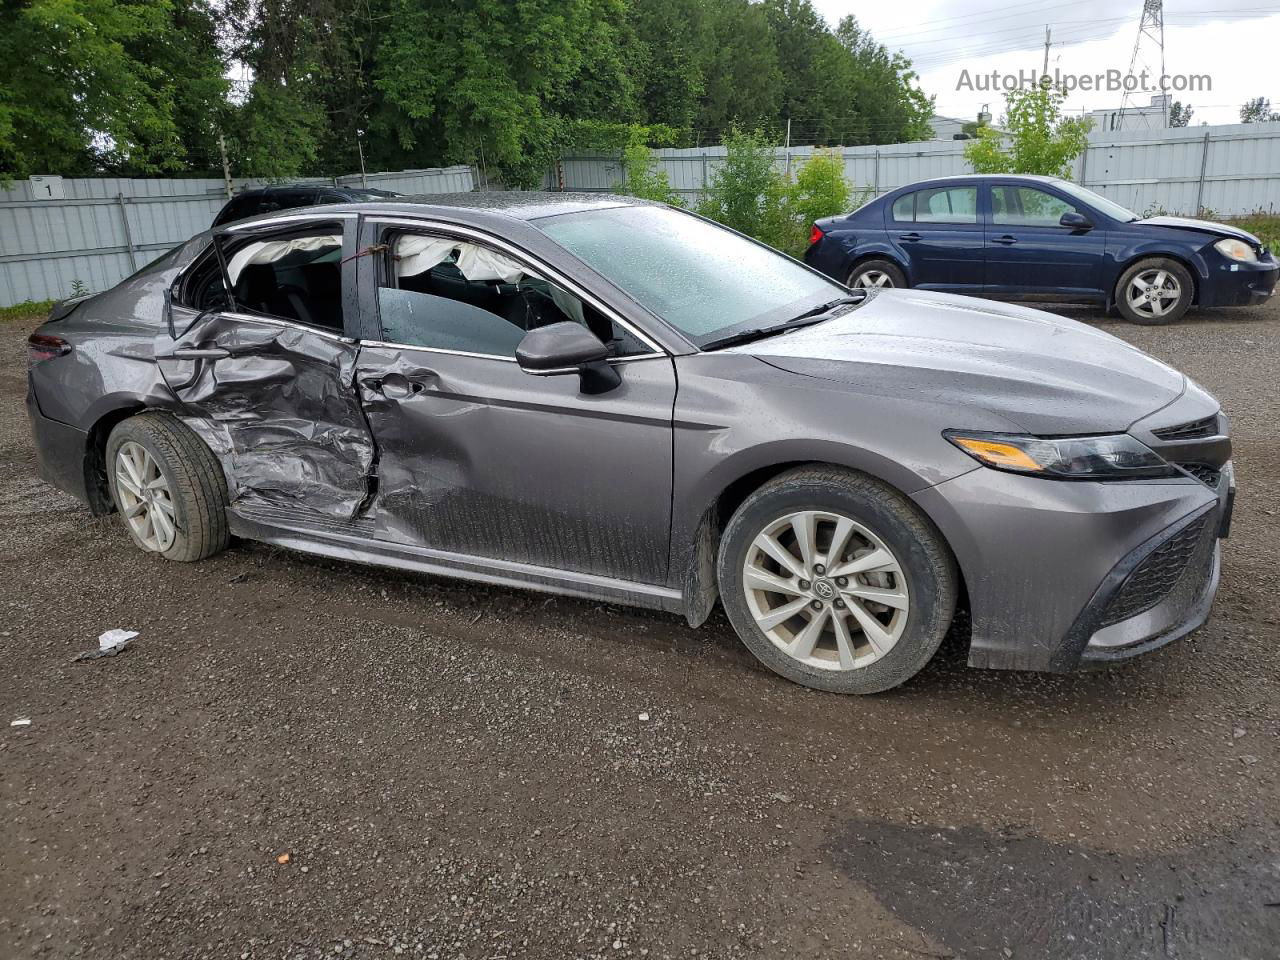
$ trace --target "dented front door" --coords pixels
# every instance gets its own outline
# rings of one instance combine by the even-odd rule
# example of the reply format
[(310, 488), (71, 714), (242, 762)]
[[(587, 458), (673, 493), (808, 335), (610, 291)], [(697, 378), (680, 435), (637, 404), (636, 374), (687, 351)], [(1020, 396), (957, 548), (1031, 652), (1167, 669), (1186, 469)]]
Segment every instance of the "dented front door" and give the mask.
[(621, 385), (605, 394), (583, 394), (576, 375), (545, 377), (528, 375), (512, 360), (381, 344), (366, 344), (361, 352), (357, 380), (378, 447), (377, 488), (369, 510), (380, 538), (464, 555), (649, 584), (662, 584), (667, 578), (672, 472), (672, 414), (676, 385), (671, 358), (657, 355), (618, 363)]
[(352, 340), (297, 324), (239, 313), (195, 313), (175, 306), (175, 330), (191, 324), (175, 341), (166, 332), (157, 338), (154, 351), (164, 379), (181, 404), (175, 412), (208, 444), (223, 463), (236, 511), (275, 520), (308, 519), (348, 520), (354, 518), (367, 497), (374, 445), (361, 409), (354, 378), (358, 346)]

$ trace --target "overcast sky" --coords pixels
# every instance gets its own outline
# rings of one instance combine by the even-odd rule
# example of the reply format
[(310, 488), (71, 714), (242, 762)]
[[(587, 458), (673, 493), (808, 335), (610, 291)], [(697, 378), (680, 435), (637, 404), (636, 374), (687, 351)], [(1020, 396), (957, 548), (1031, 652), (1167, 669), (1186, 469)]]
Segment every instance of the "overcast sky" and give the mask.
[[(1051, 26), (1050, 70), (1089, 75), (1115, 69), (1127, 73), (1142, 11), (1142, 0), (1049, 0), (1039, 3), (1018, 0), (1000, 5), (994, 0), (908, 0), (904, 2), (855, 3), (850, 0), (813, 0), (832, 26), (850, 12), (881, 42), (908, 55), (916, 65), (924, 91), (935, 96), (937, 113), (971, 120), (985, 102), (998, 119), (1003, 107), (1003, 95), (955, 89), (964, 69), (971, 74), (1039, 69), (1043, 65), (1045, 24)], [(1280, 110), (1280, 73), (1275, 68), (1280, 30), (1280, 0), (1261, 0), (1253, 5), (1236, 0), (1167, 0), (1165, 6), (1165, 71), (1170, 74), (1209, 74), (1213, 86), (1209, 92), (1171, 93), (1196, 109), (1191, 123), (1236, 123), (1240, 104), (1254, 96), (1268, 96)], [(1076, 92), (1066, 101), (1068, 110), (1118, 108), (1123, 92)], [(1145, 59), (1154, 76), (1159, 73), (1158, 48), (1144, 40)], [(1138, 102), (1149, 103), (1150, 93), (1141, 93)]]

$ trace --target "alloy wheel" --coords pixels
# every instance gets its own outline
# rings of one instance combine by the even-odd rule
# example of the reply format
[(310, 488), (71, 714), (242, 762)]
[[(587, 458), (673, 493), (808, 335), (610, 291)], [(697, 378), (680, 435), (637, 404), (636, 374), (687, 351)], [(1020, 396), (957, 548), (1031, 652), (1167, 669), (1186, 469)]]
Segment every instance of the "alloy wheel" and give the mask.
[(1126, 291), (1126, 297), (1129, 307), (1136, 313), (1149, 318), (1161, 318), (1174, 309), (1181, 298), (1182, 288), (1177, 278), (1168, 270), (1153, 268), (1139, 273), (1132, 278)]
[(887, 272), (876, 270), (867, 270), (854, 279), (852, 286), (856, 288), (881, 288), (894, 286), (892, 279)]
[(809, 510), (788, 514), (772, 522), (755, 537), (747, 553), (743, 573), (743, 586), (749, 611), (763, 634), (785, 654), (810, 667), (836, 671), (861, 670), (885, 656), (900, 639), (906, 627), (910, 604), (905, 575), (897, 557), (875, 533), (853, 519), (835, 512)]
[(162, 553), (172, 547), (176, 536), (175, 507), (169, 483), (155, 458), (139, 443), (128, 441), (120, 446), (115, 458), (115, 476), (118, 504), (122, 514), (138, 541), (148, 550)]

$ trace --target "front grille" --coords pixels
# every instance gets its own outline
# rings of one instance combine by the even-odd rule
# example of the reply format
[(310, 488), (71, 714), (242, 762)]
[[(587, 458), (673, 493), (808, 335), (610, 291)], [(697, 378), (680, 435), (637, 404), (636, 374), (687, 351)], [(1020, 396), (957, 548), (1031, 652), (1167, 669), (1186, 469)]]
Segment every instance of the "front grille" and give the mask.
[(1198, 463), (1180, 463), (1176, 465), (1211, 488), (1217, 490), (1221, 477), (1220, 468), (1208, 464)]
[(1170, 441), (1198, 439), (1214, 436), (1217, 432), (1219, 417), (1215, 414), (1208, 417), (1193, 421), (1152, 430), (1152, 434), (1161, 440)]
[(1153, 608), (1163, 601), (1173, 591), (1197, 552), (1210, 517), (1207, 513), (1191, 523), (1153, 551), (1133, 570), (1105, 608), (1099, 625), (1099, 629), (1128, 619)]

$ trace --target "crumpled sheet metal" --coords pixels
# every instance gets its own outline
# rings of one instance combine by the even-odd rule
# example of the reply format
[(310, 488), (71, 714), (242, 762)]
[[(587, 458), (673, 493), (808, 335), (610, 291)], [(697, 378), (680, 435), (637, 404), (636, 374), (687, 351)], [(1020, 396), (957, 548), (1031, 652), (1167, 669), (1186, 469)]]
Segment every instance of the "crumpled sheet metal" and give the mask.
[(179, 340), (156, 350), (161, 355), (186, 347), (216, 345), (230, 351), (231, 357), (217, 360), (160, 360), (166, 380), (184, 405), (182, 418), (222, 460), (236, 505), (277, 507), (339, 519), (353, 518), (366, 498), (375, 450), (354, 383), (357, 347), (325, 336), (275, 324), (211, 316), (187, 331)]

